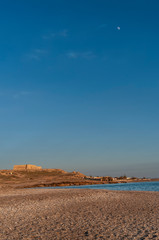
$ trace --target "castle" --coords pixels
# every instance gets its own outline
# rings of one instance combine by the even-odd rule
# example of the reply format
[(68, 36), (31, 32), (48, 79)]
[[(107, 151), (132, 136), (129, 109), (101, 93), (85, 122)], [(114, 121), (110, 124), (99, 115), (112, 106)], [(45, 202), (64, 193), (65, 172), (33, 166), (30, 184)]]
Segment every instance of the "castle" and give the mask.
[(26, 165), (14, 165), (13, 170), (17, 170), (21, 171), (28, 170), (41, 170), (42, 168), (43, 167), (29, 164), (24, 164)]

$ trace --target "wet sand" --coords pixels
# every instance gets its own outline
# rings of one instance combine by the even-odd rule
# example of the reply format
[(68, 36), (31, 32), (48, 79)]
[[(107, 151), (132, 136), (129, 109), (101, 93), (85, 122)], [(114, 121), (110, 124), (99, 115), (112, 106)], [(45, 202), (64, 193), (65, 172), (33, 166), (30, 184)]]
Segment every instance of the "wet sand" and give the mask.
[(27, 239), (43, 239), (47, 240), (52, 239), (70, 239), (74, 240), (87, 239), (110, 239), (114, 240), (129, 239), (159, 239), (159, 192), (130, 192), (118, 191), (79, 189), (24, 189), (20, 190), (13, 190), (0, 192), (0, 239), (5, 240), (16, 239), (14, 240)]

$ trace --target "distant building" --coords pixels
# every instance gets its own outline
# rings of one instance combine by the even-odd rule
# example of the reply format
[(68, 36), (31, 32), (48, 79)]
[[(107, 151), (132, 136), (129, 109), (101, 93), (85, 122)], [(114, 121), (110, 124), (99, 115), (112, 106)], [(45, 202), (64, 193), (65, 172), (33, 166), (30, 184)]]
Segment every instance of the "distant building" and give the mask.
[(14, 165), (13, 170), (25, 171), (26, 170), (41, 170), (42, 168), (43, 167), (39, 166), (28, 164), (24, 164), (26, 165)]

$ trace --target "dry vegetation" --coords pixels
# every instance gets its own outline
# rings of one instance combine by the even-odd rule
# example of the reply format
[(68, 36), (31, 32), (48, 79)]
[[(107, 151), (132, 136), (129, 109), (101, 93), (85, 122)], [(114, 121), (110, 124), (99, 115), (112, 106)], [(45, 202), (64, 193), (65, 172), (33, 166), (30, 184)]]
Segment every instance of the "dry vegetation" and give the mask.
[(117, 178), (119, 179), (114, 179), (111, 177), (102, 177), (98, 178), (88, 177), (83, 174), (79, 172), (67, 172), (63, 170), (59, 169), (43, 169), (38, 171), (28, 170), (19, 171), (17, 170), (0, 170), (0, 189), (17, 188), (23, 188), (42, 187), (61, 186), (82, 185), (102, 184), (124, 182), (137, 181), (142, 181), (142, 179), (134, 179), (126, 180), (125, 178), (123, 179)]
[(102, 183), (98, 181), (94, 181), (87, 179), (85, 179), (85, 175), (82, 174), (78, 172), (71, 172), (71, 173), (64, 171), (60, 169), (44, 169), (40, 171), (25, 171), (5, 170), (1, 170), (0, 173), (0, 186), (1, 188), (12, 187), (17, 188), (36, 187), (59, 186), (76, 185), (95, 184)]

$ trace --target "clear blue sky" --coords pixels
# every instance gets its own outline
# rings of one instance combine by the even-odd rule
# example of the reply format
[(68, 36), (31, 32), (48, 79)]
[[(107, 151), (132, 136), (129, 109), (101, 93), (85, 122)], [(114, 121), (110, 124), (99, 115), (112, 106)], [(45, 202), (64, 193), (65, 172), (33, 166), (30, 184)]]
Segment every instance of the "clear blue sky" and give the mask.
[(93, 175), (108, 175), (117, 176), (125, 174), (129, 176), (142, 176), (159, 177), (159, 95), (159, 0), (139, 0), (130, 1), (124, 0), (82, 0), (78, 1), (72, 0), (18, 0), (12, 1), (7, 0), (0, 3), (0, 169), (12, 168), (14, 164), (32, 163), (47, 168), (60, 168), (70, 171), (74, 170)]

